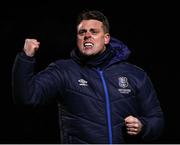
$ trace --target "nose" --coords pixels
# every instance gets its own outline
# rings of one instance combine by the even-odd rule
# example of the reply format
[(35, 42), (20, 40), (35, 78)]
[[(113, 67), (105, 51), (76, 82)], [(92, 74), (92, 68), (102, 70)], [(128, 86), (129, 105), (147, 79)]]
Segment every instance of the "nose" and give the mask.
[(91, 37), (91, 33), (90, 32), (86, 32), (85, 35), (84, 39), (87, 39)]

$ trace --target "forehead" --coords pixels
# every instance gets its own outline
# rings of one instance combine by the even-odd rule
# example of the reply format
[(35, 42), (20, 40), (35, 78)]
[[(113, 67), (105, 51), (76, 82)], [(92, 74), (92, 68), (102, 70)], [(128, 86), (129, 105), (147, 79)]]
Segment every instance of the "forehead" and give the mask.
[(102, 22), (101, 22), (97, 20), (82, 20), (81, 22), (77, 27), (77, 29), (82, 29), (95, 28), (101, 28), (103, 26)]

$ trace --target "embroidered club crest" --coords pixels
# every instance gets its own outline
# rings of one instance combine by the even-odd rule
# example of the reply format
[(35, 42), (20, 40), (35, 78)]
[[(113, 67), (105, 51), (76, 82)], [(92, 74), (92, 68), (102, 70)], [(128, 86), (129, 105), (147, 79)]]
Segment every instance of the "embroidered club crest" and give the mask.
[(127, 77), (120, 77), (118, 78), (119, 82), (119, 86), (122, 88), (124, 88), (128, 87), (128, 81)]

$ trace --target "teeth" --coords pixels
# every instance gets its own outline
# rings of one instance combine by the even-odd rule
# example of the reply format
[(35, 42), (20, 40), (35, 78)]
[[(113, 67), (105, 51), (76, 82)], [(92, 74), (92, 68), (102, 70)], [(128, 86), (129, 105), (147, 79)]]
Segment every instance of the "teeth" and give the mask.
[(93, 46), (93, 44), (88, 42), (83, 44), (85, 45), (83, 46)]

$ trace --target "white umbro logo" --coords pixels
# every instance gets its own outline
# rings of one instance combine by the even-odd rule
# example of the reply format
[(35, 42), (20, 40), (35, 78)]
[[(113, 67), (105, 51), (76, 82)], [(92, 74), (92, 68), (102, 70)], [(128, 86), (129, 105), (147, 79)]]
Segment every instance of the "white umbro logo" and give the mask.
[(88, 86), (88, 82), (87, 81), (83, 79), (79, 79), (78, 82), (80, 86)]

